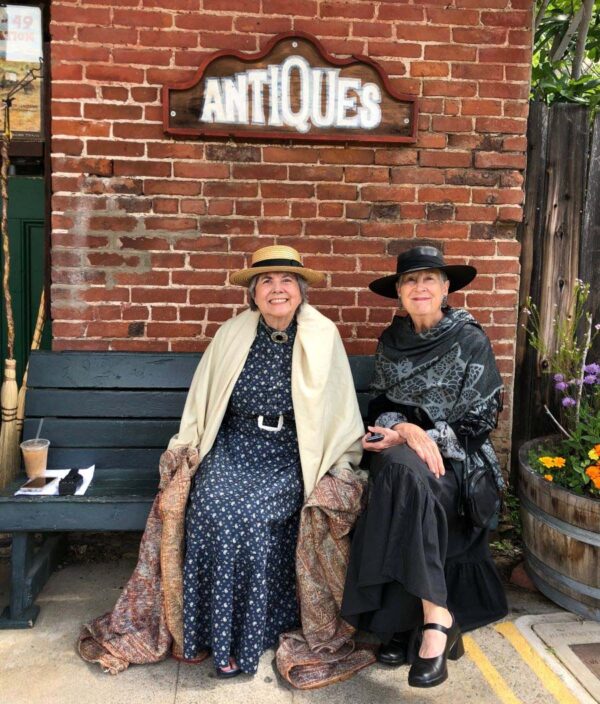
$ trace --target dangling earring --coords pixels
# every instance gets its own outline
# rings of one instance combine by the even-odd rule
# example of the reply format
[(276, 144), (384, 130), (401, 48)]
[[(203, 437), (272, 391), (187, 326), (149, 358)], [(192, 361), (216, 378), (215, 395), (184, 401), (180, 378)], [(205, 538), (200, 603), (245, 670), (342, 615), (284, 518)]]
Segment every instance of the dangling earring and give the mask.
[(448, 307), (448, 296), (446, 295), (444, 295), (442, 299), (441, 308), (445, 308)]

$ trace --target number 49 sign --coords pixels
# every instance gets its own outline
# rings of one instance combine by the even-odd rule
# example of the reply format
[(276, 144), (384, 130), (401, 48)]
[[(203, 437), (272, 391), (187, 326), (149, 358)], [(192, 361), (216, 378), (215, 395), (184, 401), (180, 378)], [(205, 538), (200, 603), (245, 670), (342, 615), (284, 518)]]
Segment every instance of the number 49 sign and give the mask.
[(258, 138), (337, 142), (416, 142), (417, 101), (415, 97), (395, 92), (382, 68), (370, 58), (362, 56), (339, 59), (327, 54), (317, 39), (305, 33), (282, 33), (270, 41), (262, 52), (251, 55), (238, 52), (220, 51), (206, 57), (190, 83), (163, 87), (164, 130), (170, 134), (192, 136)]

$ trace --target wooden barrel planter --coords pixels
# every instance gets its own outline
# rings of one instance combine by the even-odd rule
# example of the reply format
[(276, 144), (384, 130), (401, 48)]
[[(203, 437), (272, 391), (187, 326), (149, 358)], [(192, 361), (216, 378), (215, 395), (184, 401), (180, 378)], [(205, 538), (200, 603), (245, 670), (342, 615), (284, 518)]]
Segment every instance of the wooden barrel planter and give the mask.
[(527, 571), (538, 589), (551, 600), (563, 607), (582, 616), (600, 621), (600, 501), (575, 494), (546, 480), (528, 466), (528, 453), (546, 438), (538, 438), (524, 444), (519, 450), (519, 489), (523, 538)]

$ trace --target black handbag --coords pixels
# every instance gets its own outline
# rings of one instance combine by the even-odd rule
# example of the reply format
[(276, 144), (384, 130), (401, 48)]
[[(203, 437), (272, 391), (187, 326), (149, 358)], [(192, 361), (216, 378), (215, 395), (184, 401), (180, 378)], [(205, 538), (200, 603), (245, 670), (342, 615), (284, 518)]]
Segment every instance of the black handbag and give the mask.
[(458, 509), (459, 515), (468, 517), (473, 526), (481, 528), (487, 527), (495, 515), (499, 512), (501, 505), (501, 498), (492, 472), (488, 468), (478, 469), (470, 475), (469, 468), (468, 441), (465, 437), (465, 460), (459, 464), (463, 465), (455, 471), (460, 487), (459, 505)]
[[(464, 507), (465, 513), (475, 527), (486, 527), (498, 512), (501, 504), (500, 496), (492, 472), (485, 468), (477, 470), (469, 477), (465, 479)], [(468, 463), (465, 461), (464, 466), (468, 468)]]

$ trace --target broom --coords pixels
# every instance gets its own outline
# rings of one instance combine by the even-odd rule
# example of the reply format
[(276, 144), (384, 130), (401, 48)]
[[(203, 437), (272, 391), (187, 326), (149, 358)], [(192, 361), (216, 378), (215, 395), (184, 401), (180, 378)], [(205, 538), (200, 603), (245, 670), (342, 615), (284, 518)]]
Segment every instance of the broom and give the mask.
[(1, 416), (0, 439), (0, 488), (4, 488), (16, 475), (19, 467), (19, 440), (16, 417), (18, 398), (18, 389), (16, 379), (16, 361), (14, 357), (14, 347), (15, 333), (11, 292), (9, 287), (10, 265), (10, 255), (7, 223), (8, 197), (7, 181), (8, 177), (8, 144), (10, 136), (6, 123), (5, 130), (1, 143), (0, 152), (1, 159), (0, 178), (0, 187), (2, 203), (2, 214), (0, 223), (3, 257), (3, 275), (2, 280), (5, 303), (7, 327), (7, 357), (4, 363), (4, 376), (0, 393)]
[[(35, 327), (30, 349), (31, 351), (39, 349), (45, 320), (45, 290), (42, 290), (40, 300)], [(28, 361), (24, 372), (21, 386), (18, 393), (17, 414), (17, 425), (18, 437), (21, 438), (22, 429), (24, 420), (25, 400), (27, 385), (29, 363)]]

